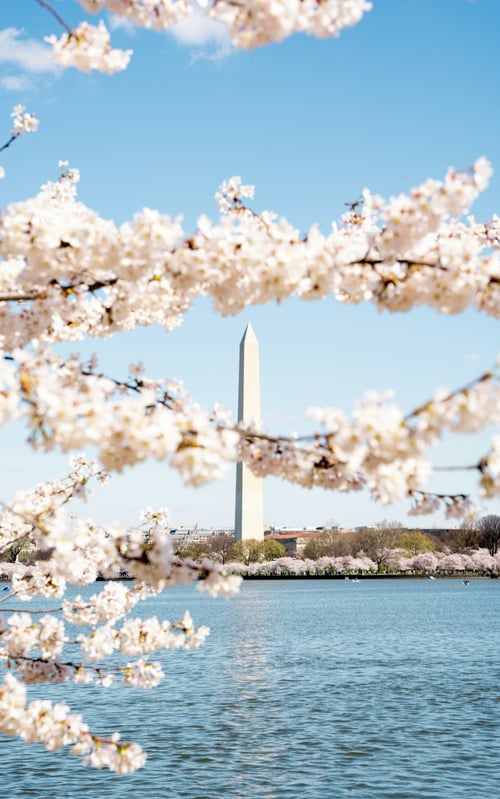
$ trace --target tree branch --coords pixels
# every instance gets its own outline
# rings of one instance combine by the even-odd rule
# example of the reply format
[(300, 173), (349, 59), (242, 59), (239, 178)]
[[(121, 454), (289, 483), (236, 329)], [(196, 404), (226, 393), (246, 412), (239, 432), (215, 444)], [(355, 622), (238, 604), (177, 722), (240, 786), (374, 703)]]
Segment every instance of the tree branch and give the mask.
[(65, 29), (69, 36), (73, 36), (72, 30), (69, 26), (51, 6), (44, 0), (35, 0), (40, 6), (46, 10), (59, 22), (61, 26)]
[(12, 134), (10, 138), (4, 145), (0, 147), (0, 152), (1, 152), (7, 149), (18, 137), (16, 134)]

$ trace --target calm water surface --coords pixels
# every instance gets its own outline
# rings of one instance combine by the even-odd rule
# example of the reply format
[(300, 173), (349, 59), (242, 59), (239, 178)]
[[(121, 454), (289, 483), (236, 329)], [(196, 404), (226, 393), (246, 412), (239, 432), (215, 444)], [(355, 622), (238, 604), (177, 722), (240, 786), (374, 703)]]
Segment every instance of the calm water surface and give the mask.
[[(139, 741), (149, 753), (145, 769), (123, 778), (81, 767), (80, 760), (0, 737), (1, 786), (4, 797), (38, 797), (46, 799), (149, 799), (220, 799), (329, 799), (339, 797), (366, 799), (500, 799), (500, 622), (500, 580), (473, 580), (467, 588), (458, 580), (333, 581), (245, 582), (240, 595), (231, 601), (212, 600), (190, 589), (174, 589), (141, 608), (141, 616), (157, 614), (174, 620), (189, 607), (197, 624), (208, 624), (213, 632), (202, 650), (161, 655), (167, 677), (157, 690), (150, 692), (119, 688), (77, 688), (71, 702), (98, 733), (121, 730), (123, 738)], [(58, 697), (58, 687), (50, 687), (52, 697)]]

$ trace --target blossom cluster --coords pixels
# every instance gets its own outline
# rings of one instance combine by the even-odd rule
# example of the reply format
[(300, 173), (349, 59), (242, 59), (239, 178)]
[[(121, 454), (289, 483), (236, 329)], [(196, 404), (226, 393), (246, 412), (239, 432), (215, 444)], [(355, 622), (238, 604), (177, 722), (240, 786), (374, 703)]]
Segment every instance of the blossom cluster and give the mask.
[(160, 31), (166, 29), (177, 22), (185, 16), (192, 13), (192, 8), (186, 0), (79, 0), (80, 4), (87, 12), (96, 14), (105, 9), (119, 17), (136, 26)]
[(52, 57), (59, 65), (64, 67), (73, 66), (83, 72), (90, 72), (94, 70), (109, 74), (124, 70), (128, 64), (133, 51), (112, 48), (110, 44), (110, 35), (103, 21), (96, 26), (83, 22), (70, 33), (64, 33), (59, 39), (54, 35), (46, 37), (46, 41), (52, 45)]
[(27, 743), (39, 743), (44, 745), (47, 750), (54, 751), (69, 745), (71, 754), (84, 756), (86, 762), (97, 768), (107, 768), (120, 774), (126, 774), (139, 768), (144, 764), (146, 757), (140, 746), (121, 742), (118, 734), (114, 734), (107, 740), (91, 734), (88, 728), (79, 715), (71, 714), (67, 705), (61, 703), (55, 704), (46, 700), (35, 700), (26, 704), (26, 687), (9, 673), (0, 687), (0, 732), (9, 736), (18, 735)]
[(12, 135), (18, 136), (28, 132), (34, 132), (38, 129), (39, 121), (33, 113), (27, 111), (23, 105), (16, 105), (11, 114), (13, 121)]
[(371, 10), (372, 4), (364, 0), (285, 0), (281, 2), (256, 0), (246, 0), (236, 3), (229, 0), (215, 0), (210, 9), (210, 16), (227, 24), (233, 44), (239, 48), (248, 49), (280, 41), (297, 32), (303, 32), (322, 38), (337, 36), (344, 28), (353, 26), (359, 22), (365, 12)]

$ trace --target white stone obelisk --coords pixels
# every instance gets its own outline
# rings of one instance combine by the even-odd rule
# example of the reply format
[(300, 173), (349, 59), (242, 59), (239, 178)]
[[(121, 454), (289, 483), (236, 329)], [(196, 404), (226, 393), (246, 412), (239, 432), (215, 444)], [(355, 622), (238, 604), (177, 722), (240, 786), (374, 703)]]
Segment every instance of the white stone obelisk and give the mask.
[[(237, 464), (236, 485), (235, 524), (235, 540), (253, 539), (264, 540), (262, 479), (254, 475), (241, 461)], [(259, 349), (257, 339), (251, 324), (248, 324), (240, 344), (239, 369), (238, 421), (256, 421), (260, 426), (260, 388), (259, 365)]]

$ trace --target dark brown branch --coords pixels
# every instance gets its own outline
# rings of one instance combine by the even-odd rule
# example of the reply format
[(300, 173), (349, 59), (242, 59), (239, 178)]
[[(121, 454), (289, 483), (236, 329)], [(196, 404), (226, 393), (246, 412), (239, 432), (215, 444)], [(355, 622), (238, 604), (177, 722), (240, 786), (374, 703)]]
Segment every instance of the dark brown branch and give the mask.
[(36, 293), (21, 295), (0, 295), (0, 302), (14, 302), (29, 301), (41, 299), (46, 299), (46, 295), (45, 291), (40, 293)]
[[(433, 262), (417, 261), (413, 259), (400, 258), (396, 258), (394, 263), (402, 264), (410, 268), (408, 269), (421, 267), (436, 268), (447, 272), (447, 268), (438, 262)], [(359, 260), (351, 262), (347, 265), (357, 266), (362, 265), (377, 267), (385, 263), (384, 259), (378, 258), (380, 259), (366, 257)]]
[(10, 138), (4, 145), (0, 147), (0, 152), (4, 151), (5, 150), (18, 138), (18, 134), (12, 134)]
[(479, 463), (475, 464), (460, 466), (461, 465), (447, 466), (434, 466), (433, 469), (435, 471), (449, 472), (450, 471), (464, 471), (469, 470), (473, 471), (477, 470), (481, 471), (483, 467), (482, 466), (480, 461)]
[(72, 30), (69, 26), (51, 6), (44, 0), (35, 0), (40, 6), (46, 10), (58, 21), (61, 26), (65, 29), (69, 36), (73, 36)]
[[(59, 288), (63, 296), (68, 297), (75, 293), (76, 290), (84, 287), (86, 292), (93, 293), (103, 288), (109, 287), (114, 285), (118, 282), (118, 278), (111, 278), (107, 281), (95, 281), (94, 283), (88, 284), (83, 281), (82, 282), (65, 285), (60, 283), (56, 280), (49, 281), (49, 286)], [(30, 301), (43, 300), (47, 299), (47, 294), (46, 290), (41, 290), (30, 293), (15, 295), (0, 295), (0, 302), (7, 302)]]

